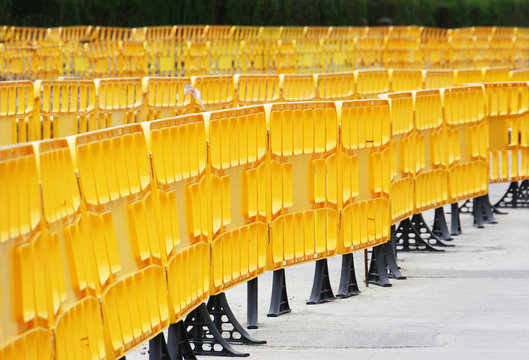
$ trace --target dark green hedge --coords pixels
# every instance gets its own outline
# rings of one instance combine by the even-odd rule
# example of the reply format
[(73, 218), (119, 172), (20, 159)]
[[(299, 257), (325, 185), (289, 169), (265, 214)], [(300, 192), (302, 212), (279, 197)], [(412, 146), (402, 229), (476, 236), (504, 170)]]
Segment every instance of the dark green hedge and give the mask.
[(130, 27), (175, 24), (209, 24), (262, 25), (323, 25), (348, 26), (375, 25), (383, 18), (389, 18), (394, 25), (414, 24), (440, 27), (495, 26), (529, 26), (529, 0), (177, 0), (152, 0), (148, 1), (136, 0), (0, 0), (0, 24), (51, 27), (51, 26), (87, 24)]

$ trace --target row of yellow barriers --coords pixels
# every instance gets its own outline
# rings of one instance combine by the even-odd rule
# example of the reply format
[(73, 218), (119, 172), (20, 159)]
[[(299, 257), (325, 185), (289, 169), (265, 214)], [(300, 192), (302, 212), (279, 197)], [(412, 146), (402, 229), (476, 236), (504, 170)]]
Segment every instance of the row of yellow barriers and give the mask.
[(301, 75), (255, 75), (245, 74), (218, 76), (201, 76), (180, 78), (160, 77), (100, 79), (94, 80), (49, 80), (0, 82), (0, 145), (4, 145), (44, 139), (63, 137), (108, 127), (170, 117), (183, 114), (270, 102), (322, 100), (344, 100), (375, 97), (379, 94), (394, 91), (447, 87), (467, 83), (510, 81), (529, 81), (529, 70), (510, 70), (506, 68), (486, 68), (465, 70), (362, 70), (354, 72)]
[(390, 226), (414, 213), (486, 194), (488, 182), (529, 179), (529, 82), (503, 82), (382, 94), (379, 98), (341, 101), (315, 101), (253, 105), (120, 126), (72, 136), (0, 148), (0, 309), (0, 359), (117, 359), (186, 315), (209, 297), (272, 270), (382, 244), (389, 239)]
[(515, 68), (525, 68), (529, 65), (528, 42), (507, 40), (506, 43), (494, 43), (486, 47), (475, 48), (465, 43), (452, 43), (433, 48), (421, 45), (419, 38), (410, 38), (408, 42), (397, 39), (393, 45), (391, 38), (375, 39), (357, 37), (340, 39), (270, 40), (222, 40), (177, 42), (172, 40), (160, 41), (103, 41), (93, 42), (39, 43), (32, 45), (17, 42), (0, 44), (0, 71), (4, 80), (29, 79), (54, 79), (58, 77), (75, 77), (87, 79), (102, 77), (161, 76), (184, 76), (247, 73), (303, 73), (348, 71), (369, 68), (400, 68), (404, 69), (447, 68), (459, 69), (504, 66)]
[(480, 46), (490, 39), (510, 38), (515, 37), (525, 38), (529, 37), (529, 32), (526, 28), (512, 27), (473, 27), (449, 29), (417, 26), (338, 27), (316, 27), (312, 26), (298, 27), (281, 26), (275, 27), (195, 25), (176, 25), (172, 26), (161, 26), (130, 28), (97, 26), (71, 26), (52, 28), (43, 28), (12, 26), (0, 26), (0, 42), (25, 41), (29, 42), (36, 41), (129, 41), (180, 40), (189, 41), (234, 39), (239, 40), (279, 40), (283, 39), (288, 40), (361, 37), (370, 38), (383, 38), (389, 36), (393, 38), (404, 38), (419, 37), (423, 43), (432, 40), (441, 41), (450, 39), (472, 41), (477, 42)]

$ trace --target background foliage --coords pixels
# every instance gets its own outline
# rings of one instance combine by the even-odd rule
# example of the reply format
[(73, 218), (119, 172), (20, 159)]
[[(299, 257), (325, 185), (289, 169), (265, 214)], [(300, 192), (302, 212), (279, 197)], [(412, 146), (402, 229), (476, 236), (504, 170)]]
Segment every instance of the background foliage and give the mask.
[(242, 25), (300, 25), (345, 26), (375, 25), (383, 18), (389, 18), (394, 25), (411, 24), (442, 27), (489, 26), (529, 26), (529, 0), (148, 0), (0, 0), (0, 24), (49, 27), (53, 26), (80, 25), (84, 24), (131, 27), (176, 24), (219, 24)]

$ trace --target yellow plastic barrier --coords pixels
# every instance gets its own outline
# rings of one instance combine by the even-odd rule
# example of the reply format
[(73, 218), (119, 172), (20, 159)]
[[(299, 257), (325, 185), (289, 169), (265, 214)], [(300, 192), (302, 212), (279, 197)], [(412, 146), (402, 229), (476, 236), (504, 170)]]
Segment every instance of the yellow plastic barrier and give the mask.
[(143, 105), (143, 93), (142, 80), (139, 78), (121, 78), (119, 79), (96, 79), (95, 83), (97, 95), (97, 101), (98, 123), (104, 127), (110, 127), (118, 125), (129, 124), (142, 121), (141, 112)]
[(510, 69), (507, 67), (499, 67), (495, 68), (487, 68), (483, 69), (483, 82), (499, 82), (510, 81)]
[(317, 93), (317, 98), (321, 100), (346, 100), (353, 99), (356, 93), (356, 88), (355, 75), (352, 71), (347, 73), (337, 73), (317, 74), (316, 77), (318, 95)]
[(185, 76), (191, 76), (209, 74), (210, 72), (209, 57), (210, 41), (205, 41), (195, 42), (187, 41), (184, 50), (184, 72)]
[(440, 90), (421, 90), (414, 92), (415, 102), (415, 126), (416, 130), (411, 142), (415, 152), (413, 169), (415, 173), (414, 183), (415, 189), (415, 204), (414, 213), (436, 208), (447, 203), (448, 197), (448, 177), (447, 171), (448, 163), (446, 158), (450, 152), (446, 146), (447, 138), (442, 109), (442, 98)]
[(11, 339), (11, 341), (4, 346), (0, 346), (0, 358), (7, 360), (32, 359), (53, 360), (53, 355), (51, 341), (51, 331), (41, 328), (35, 328), (15, 338)]
[(418, 170), (417, 163), (417, 156), (420, 160), (420, 155), (416, 152), (415, 143), (417, 137), (414, 124), (414, 100), (412, 91), (395, 93), (381, 95), (381, 98), (389, 98), (390, 106), (391, 140), (390, 144), (391, 166), (391, 187), (390, 191), (391, 207), (391, 223), (395, 224), (400, 221), (411, 216), (414, 210), (414, 198), (409, 195), (414, 193), (414, 178)]
[[(271, 203), (267, 214), (270, 225), (270, 236), (267, 260), (267, 269), (274, 270), (298, 263), (314, 260), (334, 255), (336, 251), (338, 217), (337, 198), (338, 185), (337, 176), (337, 116), (335, 104), (331, 102), (314, 102), (312, 103), (283, 103), (269, 106), (269, 130), (270, 134), (269, 171), (271, 183)], [(294, 168), (299, 173), (306, 173), (310, 176), (296, 178), (296, 191), (294, 191)]]
[(281, 100), (286, 101), (303, 101), (314, 100), (316, 97), (316, 81), (314, 75), (281, 75), (280, 78), (281, 96)]
[[(340, 139), (337, 163), (338, 167), (339, 190), (338, 195), (338, 208), (340, 215), (340, 235), (337, 247), (338, 253), (346, 253), (381, 244), (389, 240), (390, 211), (389, 202), (391, 164), (390, 153), (390, 112), (388, 100), (367, 100), (345, 101), (341, 104), (340, 119)], [(332, 178), (333, 163), (329, 157), (327, 176), (329, 180), (327, 201), (334, 205), (334, 190), (330, 187)], [(335, 224), (329, 223), (329, 227)]]
[(210, 215), (206, 162), (206, 133), (203, 115), (196, 114), (146, 123), (147, 145), (152, 154), (153, 175), (157, 185), (157, 197), (161, 207), (166, 209), (164, 214), (172, 214), (162, 218), (164, 231), (172, 234), (174, 245), (168, 247), (167, 264), (167, 273), (169, 292), (169, 313), (172, 322), (179, 320), (208, 297), (209, 291), (209, 272), (210, 267), (208, 242), (211, 231), (208, 219)]
[(265, 109), (262, 105), (214, 112), (209, 114), (208, 138), (210, 162), (208, 181), (211, 187), (211, 210), (212, 229), (211, 234), (212, 257), (211, 270), (211, 293), (215, 294), (264, 273), (266, 264), (267, 226), (267, 195), (269, 191), (268, 166), (266, 162), (267, 137)]
[(434, 89), (444, 87), (449, 87), (455, 85), (454, 75), (452, 70), (444, 70), (438, 69), (440, 70), (423, 70), (424, 85), (423, 88), (426, 89)]
[(359, 70), (355, 71), (356, 89), (356, 96), (359, 98), (371, 98), (375, 97), (379, 94), (387, 92), (390, 90), (390, 75), (388, 70)]
[(455, 83), (456, 85), (460, 85), (474, 83), (479, 83), (483, 81), (483, 70), (481, 69), (459, 69), (454, 71)]
[(22, 143), (38, 139), (40, 131), (39, 127), (35, 126), (34, 117), (34, 107), (33, 84), (29, 81), (11, 81), (9, 82), (0, 82), (0, 146), (18, 143)]
[(280, 79), (279, 75), (256, 75), (243, 74), (239, 75), (235, 75), (234, 80), (236, 88), (237, 100), (237, 104), (240, 106), (266, 103), (279, 101), (281, 93), (280, 88)]
[(529, 81), (529, 68), (527, 68), (525, 69), (511, 70), (510, 74), (511, 76), (511, 81)]
[(230, 75), (214, 75), (212, 76), (197, 76), (191, 78), (192, 86), (200, 91), (201, 99), (194, 99), (194, 112), (198, 112), (223, 109), (226, 108), (234, 107), (235, 99), (234, 78)]
[(421, 70), (412, 70), (392, 69), (389, 74), (391, 83), (390, 87), (392, 92), (409, 91), (420, 89), (422, 89), (423, 83), (423, 75)]
[(146, 115), (143, 119), (150, 120), (166, 118), (186, 113), (191, 110), (192, 102), (192, 95), (185, 91), (185, 86), (191, 86), (191, 78), (147, 77), (142, 80), (145, 97), (144, 103), (146, 108)]
[(443, 99), (446, 127), (446, 137), (448, 149), (449, 181), (449, 197), (451, 203), (464, 199), (472, 198), (486, 194), (488, 189), (487, 178), (487, 138), (485, 116), (485, 96), (482, 86), (467, 86), (443, 89)]
[(528, 177), (528, 148), (529, 102), (529, 86), (527, 82), (511, 82), (499, 84), (489, 83), (484, 84), (487, 101), (487, 120), (489, 144), (488, 149), (489, 172), (488, 177), (490, 183), (522, 180)]
[(35, 82), (34, 90), (35, 92), (35, 105), (38, 111), (39, 118), (37, 118), (35, 122), (38, 128), (40, 138), (44, 139), (64, 137), (98, 129), (110, 127), (106, 122), (98, 123), (95, 113), (96, 107), (96, 89), (93, 81), (83, 80), (39, 80)]

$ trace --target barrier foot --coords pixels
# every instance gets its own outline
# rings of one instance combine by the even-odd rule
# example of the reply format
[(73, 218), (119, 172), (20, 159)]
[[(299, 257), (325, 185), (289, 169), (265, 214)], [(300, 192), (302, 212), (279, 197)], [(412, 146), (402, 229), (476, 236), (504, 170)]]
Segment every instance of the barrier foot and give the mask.
[(411, 221), (412, 225), (423, 239), (430, 244), (436, 246), (447, 247), (451, 247), (455, 244), (450, 244), (445, 242), (436, 236), (429, 227), (426, 223), (421, 213), (412, 215)]
[(196, 358), (191, 347), (184, 323), (183, 321), (179, 321), (178, 323), (170, 325), (168, 332), (167, 346), (169, 354), (169, 359), (174, 360), (196, 360)]
[(388, 274), (389, 278), (399, 280), (403, 280), (407, 278), (401, 274), (400, 269), (397, 264), (396, 257), (396, 249), (395, 245), (396, 239), (396, 234), (395, 225), (391, 225), (391, 234), (390, 241), (384, 244), (383, 243), (384, 248), (384, 252), (385, 262), (387, 266)]
[(171, 360), (165, 340), (163, 332), (149, 340), (149, 360)]
[(494, 206), (494, 208), (517, 208), (518, 206), (517, 201), (518, 203), (518, 195), (519, 189), (518, 182), (511, 182), (506, 192), (502, 197)]
[(349, 253), (342, 256), (342, 261), (340, 283), (338, 292), (336, 296), (338, 298), (345, 298), (353, 296), (358, 295), (360, 292), (356, 278), (354, 263), (353, 253)]
[(369, 270), (368, 279), (369, 283), (380, 286), (384, 287), (388, 287), (392, 286), (389, 280), (387, 272), (387, 267), (384, 256), (384, 244), (373, 247), (372, 252), (370, 265)]
[(247, 282), (247, 329), (258, 329), (258, 279), (257, 277)]
[(395, 235), (396, 239), (396, 248), (400, 251), (410, 252), (411, 251), (445, 251), (442, 249), (438, 249), (433, 246), (422, 238), (421, 235), (415, 228), (412, 224), (411, 220), (408, 218), (401, 221)]
[(483, 218), (484, 212), (482, 208), (482, 197), (478, 197), (473, 199), (473, 206), (472, 210), (473, 216), (473, 226), (477, 228), (484, 228), (484, 220)]
[(520, 184), (518, 195), (518, 205), (521, 207), (525, 208), (529, 208), (529, 180), (525, 179), (527, 180), (523, 180)]
[(456, 202), (451, 204), (451, 228), (450, 235), (455, 236), (456, 236), (462, 233), (461, 228), (461, 224), (460, 220), (458, 203)]
[(196, 355), (226, 356), (239, 357), (246, 357), (250, 355), (247, 353), (241, 353), (235, 350), (222, 336), (213, 322), (207, 309), (206, 304), (202, 303), (199, 307), (192, 311), (185, 319), (185, 324), (190, 343), (193, 345), (193, 350)]
[(323, 303), (331, 301), (336, 299), (333, 293), (330, 283), (328, 268), (327, 259), (321, 259), (316, 261), (313, 285), (310, 297), (306, 304), (311, 305)]
[(448, 229), (445, 216), (443, 207), (435, 208), (435, 214), (434, 221), (432, 229), (433, 234), (435, 234), (438, 238), (442, 240), (447, 241), (453, 240)]
[(225, 293), (221, 293), (210, 297), (207, 303), (207, 309), (213, 323), (223, 338), (229, 343), (248, 344), (266, 344), (266, 341), (256, 340), (248, 333), (238, 321), (232, 311), (228, 303)]
[(486, 223), (490, 224), (494, 224), (498, 223), (494, 216), (491, 203), (490, 204), (489, 195), (487, 194), (482, 196), (481, 197), (482, 201), (481, 205), (483, 213), (483, 218)]
[(272, 294), (270, 306), (269, 311), (267, 315), (269, 317), (277, 317), (286, 313), (292, 312), (289, 306), (286, 285), (285, 269), (274, 270), (273, 277)]
[(459, 208), (459, 212), (462, 213), (467, 214), (471, 214), (473, 210), (473, 205), (470, 199), (467, 199)]

